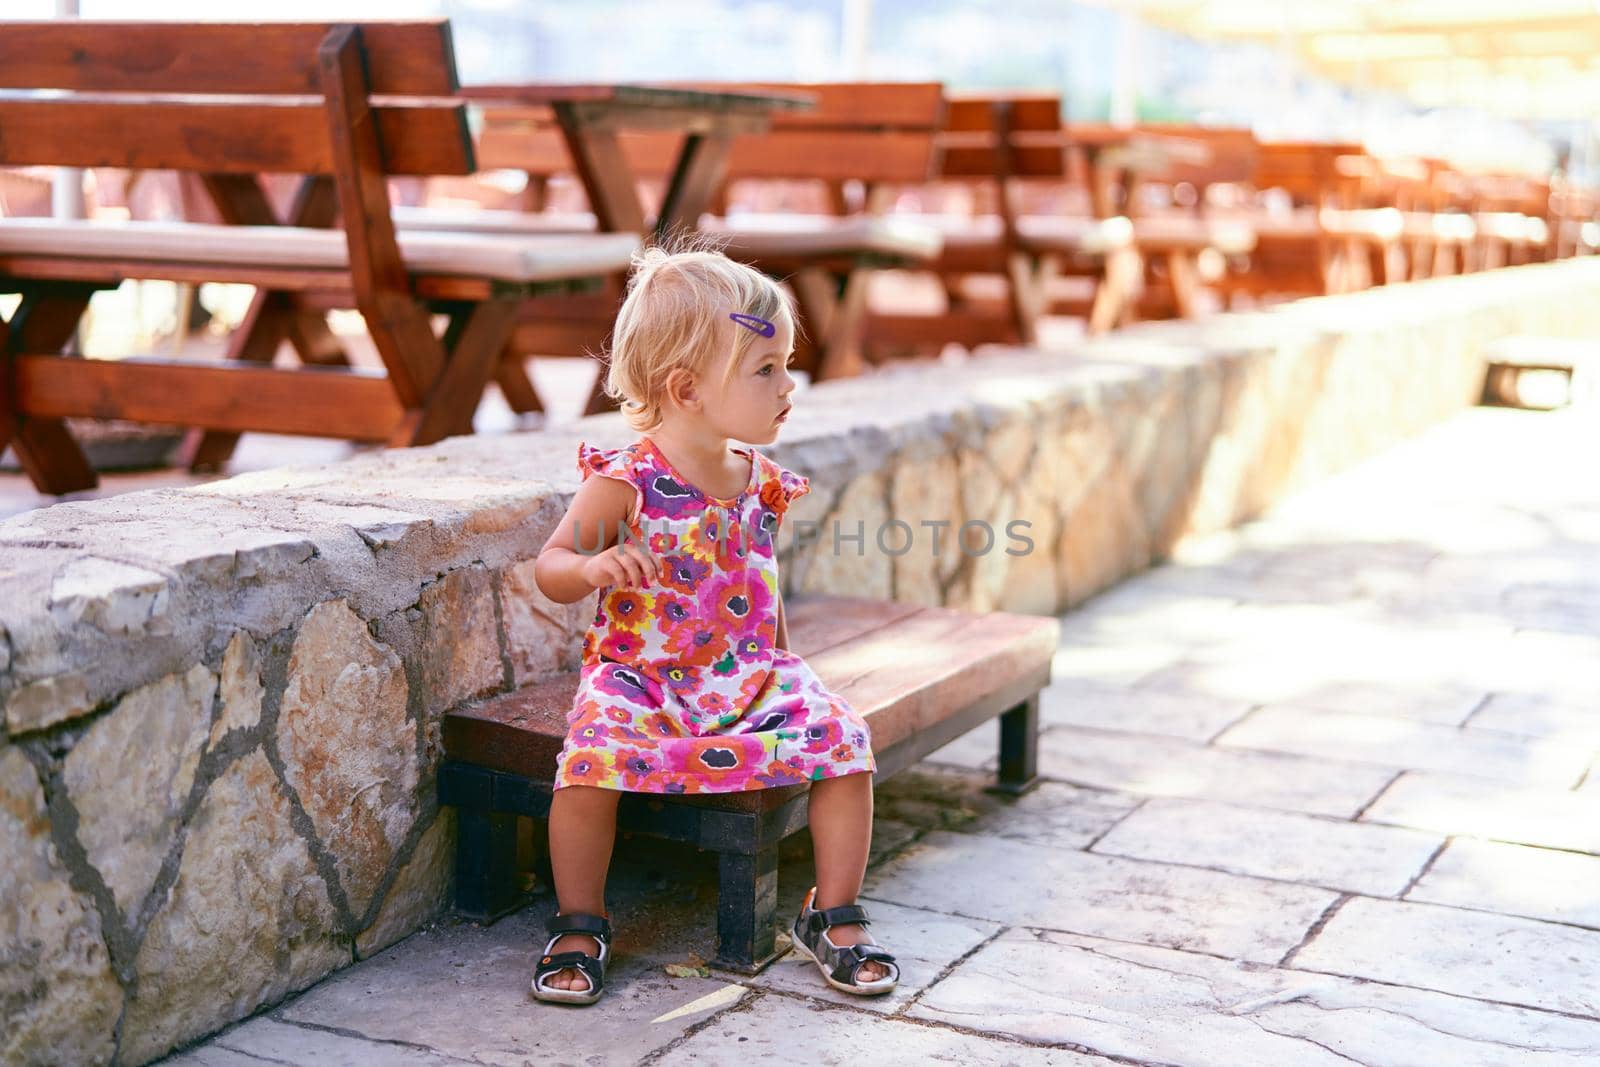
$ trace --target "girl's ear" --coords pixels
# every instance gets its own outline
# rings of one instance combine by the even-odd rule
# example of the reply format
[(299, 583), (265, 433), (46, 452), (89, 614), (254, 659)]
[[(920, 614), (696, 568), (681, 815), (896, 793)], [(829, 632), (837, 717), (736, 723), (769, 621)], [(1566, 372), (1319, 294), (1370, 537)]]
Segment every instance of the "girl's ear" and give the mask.
[(667, 397), (676, 405), (687, 410), (696, 410), (700, 403), (700, 397), (693, 375), (684, 367), (675, 367), (668, 375), (665, 389)]

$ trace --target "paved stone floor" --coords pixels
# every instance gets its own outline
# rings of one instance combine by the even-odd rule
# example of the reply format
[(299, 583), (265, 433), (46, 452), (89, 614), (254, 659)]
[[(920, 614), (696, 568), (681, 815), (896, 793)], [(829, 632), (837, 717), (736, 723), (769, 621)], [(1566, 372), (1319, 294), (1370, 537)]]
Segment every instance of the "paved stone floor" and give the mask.
[[(946, 1063), (1248, 1065), (1576, 1065), (1600, 1062), (1600, 496), (1596, 427), (1575, 415), (1478, 410), (1289, 502), (1263, 521), (1205, 543), (1067, 615), (1053, 683), (1043, 699), (1042, 787), (1016, 802), (983, 793), (996, 730), (980, 729), (879, 790), (875, 852), (865, 892), (878, 936), (905, 964), (901, 988), (882, 1000), (856, 1000), (826, 989), (812, 965), (787, 956), (751, 980), (698, 969), (714, 928), (712, 858), (623, 840), (612, 875), (618, 954), (606, 999), (588, 1010), (535, 1003), (526, 985), (550, 895), (489, 928), (445, 921), (170, 1060), (184, 1067), (313, 1064)], [(784, 849), (782, 907), (790, 915), (812, 872), (805, 840)]]

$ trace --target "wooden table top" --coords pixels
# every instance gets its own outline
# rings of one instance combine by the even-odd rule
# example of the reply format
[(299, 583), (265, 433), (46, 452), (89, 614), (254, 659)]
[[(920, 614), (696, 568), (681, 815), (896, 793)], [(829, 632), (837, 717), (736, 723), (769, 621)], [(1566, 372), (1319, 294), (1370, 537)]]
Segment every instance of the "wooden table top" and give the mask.
[(607, 104), (630, 108), (695, 109), (723, 112), (748, 113), (805, 110), (814, 106), (814, 98), (808, 93), (753, 92), (749, 91), (729, 92), (638, 84), (535, 83), (499, 83), (462, 86), (457, 95), (473, 102), (535, 105), (574, 104)]

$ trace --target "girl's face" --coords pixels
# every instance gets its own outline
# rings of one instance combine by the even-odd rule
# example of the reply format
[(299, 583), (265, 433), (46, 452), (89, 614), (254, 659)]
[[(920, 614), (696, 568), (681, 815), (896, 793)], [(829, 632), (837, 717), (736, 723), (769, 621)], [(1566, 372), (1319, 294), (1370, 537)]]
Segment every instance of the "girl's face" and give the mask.
[(797, 382), (786, 369), (792, 354), (792, 337), (780, 334), (771, 339), (759, 338), (749, 347), (731, 370), (725, 386), (720, 385), (722, 377), (728, 370), (727, 361), (734, 358), (731, 351), (710, 371), (705, 415), (726, 437), (753, 444), (771, 443), (776, 440), (790, 408), (790, 396)]

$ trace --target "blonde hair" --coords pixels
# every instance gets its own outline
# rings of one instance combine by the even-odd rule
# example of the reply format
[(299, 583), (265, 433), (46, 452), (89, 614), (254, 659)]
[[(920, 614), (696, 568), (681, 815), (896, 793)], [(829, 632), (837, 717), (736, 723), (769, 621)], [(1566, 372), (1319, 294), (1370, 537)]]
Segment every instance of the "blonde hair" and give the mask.
[(750, 347), (761, 335), (729, 318), (734, 312), (765, 319), (793, 340), (796, 327), (792, 295), (772, 279), (753, 268), (728, 258), (702, 238), (697, 245), (685, 248), (681, 238), (672, 249), (655, 245), (635, 254), (627, 292), (616, 319), (604, 385), (605, 393), (616, 401), (635, 432), (649, 433), (661, 425), (668, 378), (678, 367), (703, 378), (720, 352), (731, 353), (722, 380), (725, 385)]

